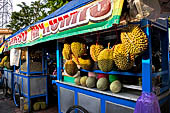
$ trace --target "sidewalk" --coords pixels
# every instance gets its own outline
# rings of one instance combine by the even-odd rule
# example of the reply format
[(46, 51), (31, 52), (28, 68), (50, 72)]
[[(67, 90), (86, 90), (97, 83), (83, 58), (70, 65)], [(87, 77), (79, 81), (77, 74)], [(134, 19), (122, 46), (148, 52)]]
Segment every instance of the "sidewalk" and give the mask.
[[(22, 113), (19, 108), (14, 105), (16, 104), (14, 104), (12, 99), (8, 98), (4, 98), (4, 96), (2, 94), (2, 89), (0, 89), (0, 113)], [(49, 106), (49, 108), (45, 110), (38, 111), (34, 111), (31, 113), (58, 113), (57, 109), (57, 105), (52, 105), (54, 106)]]

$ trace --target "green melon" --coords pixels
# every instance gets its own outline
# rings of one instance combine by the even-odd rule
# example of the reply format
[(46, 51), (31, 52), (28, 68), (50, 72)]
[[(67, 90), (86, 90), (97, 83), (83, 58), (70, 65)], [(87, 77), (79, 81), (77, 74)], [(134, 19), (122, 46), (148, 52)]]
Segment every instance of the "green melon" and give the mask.
[(120, 92), (120, 91), (122, 87), (122, 86), (119, 80), (117, 80), (113, 81), (110, 85), (110, 89), (113, 93), (117, 93)]
[(86, 86), (90, 88), (91, 88), (95, 87), (96, 83), (96, 78), (94, 77), (88, 77), (86, 81)]
[(80, 83), (81, 85), (86, 87), (86, 84), (87, 76), (84, 76), (80, 78)]
[(108, 78), (100, 78), (97, 82), (97, 88), (100, 90), (106, 90), (108, 87), (109, 83), (107, 79)]
[(80, 77), (76, 77), (74, 81), (76, 85), (80, 85), (80, 78), (82, 77), (78, 76)]

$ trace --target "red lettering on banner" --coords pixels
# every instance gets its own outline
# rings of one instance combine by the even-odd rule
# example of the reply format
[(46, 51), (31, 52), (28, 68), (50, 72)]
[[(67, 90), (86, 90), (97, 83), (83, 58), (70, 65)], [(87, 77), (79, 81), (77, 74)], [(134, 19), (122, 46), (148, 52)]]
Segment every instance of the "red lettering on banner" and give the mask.
[[(32, 29), (31, 34), (31, 39), (32, 41), (37, 39), (41, 36), (39, 36), (40, 31), (44, 32), (41, 34), (44, 36), (51, 34), (49, 33), (56, 33), (59, 31), (66, 30), (70, 28), (77, 27), (81, 26), (79, 25), (84, 25), (89, 23), (90, 21), (94, 23), (95, 22), (96, 22), (107, 19), (109, 17), (112, 15), (112, 11), (113, 5), (111, 1), (112, 0), (102, 0), (100, 1), (95, 1), (94, 3), (90, 3), (90, 4), (84, 7), (80, 8), (75, 11), (70, 12), (55, 18), (48, 20), (48, 22), (49, 26), (45, 28), (45, 27), (44, 23), (42, 23), (35, 25), (29, 28), (31, 28)], [(25, 43), (27, 40), (27, 31), (25, 31), (14, 37), (10, 40), (10, 44), (13, 45), (20, 43), (20, 42)], [(41, 29), (43, 30), (40, 30)]]
[(87, 14), (87, 9), (90, 7), (87, 7), (85, 8), (80, 12), (80, 16), (79, 20), (80, 22), (86, 20), (87, 16), (86, 12)]
[(44, 29), (44, 23), (42, 23), (37, 26), (41, 29)]
[(54, 24), (52, 19), (51, 21), (50, 19), (49, 24), (52, 25)]
[(62, 17), (58, 17), (58, 21), (62, 21), (64, 19)]
[(58, 30), (59, 23), (56, 23), (56, 24), (49, 26), (51, 27), (51, 31), (52, 33), (56, 33)]
[(73, 15), (72, 16), (72, 20), (71, 24), (76, 24), (77, 22), (77, 16), (79, 12), (78, 12)]
[(39, 31), (39, 29), (38, 25), (33, 26), (36, 28), (34, 29), (38, 29)]
[(53, 20), (54, 24), (59, 22), (56, 20), (58, 19), (55, 19)]
[[(90, 9), (90, 16), (95, 18), (100, 17), (101, 17), (109, 13), (111, 9), (111, 4), (110, 0), (104, 0), (98, 3), (98, 4), (91, 8)], [(93, 19), (95, 20), (97, 19)]]
[(63, 16), (64, 20), (65, 19), (69, 17), (67, 13), (66, 15)]

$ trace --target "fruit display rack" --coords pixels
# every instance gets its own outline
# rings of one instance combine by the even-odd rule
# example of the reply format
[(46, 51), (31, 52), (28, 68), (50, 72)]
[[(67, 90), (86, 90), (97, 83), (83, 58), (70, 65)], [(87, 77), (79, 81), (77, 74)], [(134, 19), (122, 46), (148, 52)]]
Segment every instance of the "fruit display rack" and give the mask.
[[(74, 83), (70, 83), (63, 81), (62, 73), (63, 67), (63, 63), (62, 50), (63, 44), (61, 40), (57, 42), (57, 48), (56, 52), (57, 58), (57, 80), (56, 80), (52, 82), (58, 86), (58, 108), (59, 113), (65, 113), (69, 107), (70, 106), (75, 105), (79, 105), (83, 107), (92, 113), (110, 113), (113, 111), (121, 113), (133, 113), (136, 103), (137, 100), (141, 94), (141, 92), (151, 93), (153, 90), (152, 80), (154, 77), (161, 76), (161, 84), (158, 90), (159, 93), (157, 95), (161, 107), (170, 97), (169, 94), (170, 83), (169, 76), (169, 53), (168, 48), (169, 50), (168, 28), (158, 23), (152, 22), (148, 20), (144, 19), (139, 22), (131, 23), (129, 24), (138, 24), (143, 30), (147, 36), (148, 40), (148, 48), (142, 56), (142, 71), (137, 73), (136, 72), (116, 71), (104, 72), (100, 70), (93, 70), (89, 71), (84, 69), (79, 69), (80, 72), (92, 72), (97, 73), (112, 74), (121, 76), (134, 77), (141, 77), (142, 79), (142, 86), (128, 85), (124, 84), (123, 87), (126, 88), (122, 91), (118, 93), (113, 93), (110, 91), (101, 91), (96, 88), (89, 88), (81, 86), (75, 85)], [(161, 67), (162, 69), (158, 72), (152, 72), (152, 65), (153, 61), (152, 50), (155, 49), (153, 41), (154, 40), (154, 36), (159, 37), (160, 41), (160, 44), (159, 49), (161, 52)], [(117, 30), (121, 30), (128, 25), (123, 25), (121, 26), (117, 26)], [(105, 41), (110, 40), (106, 37), (101, 41)], [(90, 36), (94, 32), (87, 34), (86, 38), (87, 37)], [(104, 30), (106, 31), (97, 31), (100, 32), (109, 32), (109, 30)], [(111, 30), (113, 33), (115, 28), (111, 28), (114, 30)]]
[[(19, 106), (19, 102), (17, 97), (19, 96), (19, 97), (23, 96), (23, 97), (27, 98), (28, 110), (30, 113), (31, 109), (31, 99), (41, 97), (45, 97), (46, 101), (46, 105), (48, 105), (48, 90), (47, 79), (47, 75), (45, 75), (45, 63), (44, 58), (43, 56), (41, 61), (42, 65), (42, 71), (31, 71), (30, 68), (30, 50), (32, 50), (31, 47), (26, 47), (28, 48), (23, 48), (27, 51), (26, 52), (24, 59), (26, 56), (26, 61), (25, 59), (26, 65), (27, 70), (26, 68), (23, 72), (21, 69), (18, 71), (20, 72), (13, 72), (14, 77), (13, 88), (13, 94), (14, 102), (16, 106)], [(20, 66), (21, 68), (21, 59), (20, 61)]]

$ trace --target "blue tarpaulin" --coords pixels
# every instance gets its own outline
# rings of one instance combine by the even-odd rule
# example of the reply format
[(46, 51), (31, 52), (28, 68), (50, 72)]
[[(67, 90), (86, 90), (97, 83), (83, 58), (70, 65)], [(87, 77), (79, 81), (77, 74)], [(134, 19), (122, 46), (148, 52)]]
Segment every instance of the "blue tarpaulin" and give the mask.
[[(6, 40), (7, 40), (13, 37), (22, 32), (26, 30), (30, 27), (35, 25), (36, 24), (50, 19), (61, 15), (71, 11), (87, 4), (95, 0), (72, 0), (72, 1), (66, 4), (57, 10), (46, 17), (33, 24), (22, 29), (21, 29), (7, 38)], [(3, 43), (0, 44), (1, 46), (2, 44)]]

